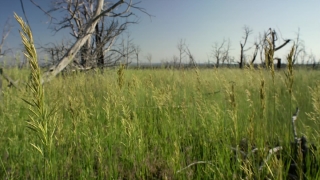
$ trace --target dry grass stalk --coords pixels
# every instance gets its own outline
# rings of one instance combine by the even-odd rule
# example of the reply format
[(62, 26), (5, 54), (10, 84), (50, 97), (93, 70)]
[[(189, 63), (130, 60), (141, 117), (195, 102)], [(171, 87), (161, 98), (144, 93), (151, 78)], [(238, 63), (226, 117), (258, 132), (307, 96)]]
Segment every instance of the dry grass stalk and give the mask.
[(41, 84), (41, 72), (38, 63), (37, 55), (35, 47), (31, 30), (28, 25), (24, 22), (22, 18), (15, 13), (14, 16), (20, 25), (22, 30), (20, 33), (25, 50), (24, 54), (28, 60), (31, 70), (30, 82), (28, 85), (31, 91), (32, 96), (31, 100), (22, 99), (31, 106), (29, 109), (31, 113), (27, 122), (27, 127), (32, 130), (38, 139), (38, 143), (30, 143), (42, 156), (44, 159), (44, 166), (45, 168), (43, 172), (45, 177), (48, 177), (45, 175), (51, 171), (47, 168), (50, 168), (50, 156), (52, 147), (53, 135), (55, 130), (56, 122), (53, 118), (51, 122), (48, 116), (50, 116), (45, 106), (44, 97), (44, 90)]
[(287, 72), (285, 72), (286, 80), (286, 85), (289, 91), (290, 96), (292, 96), (292, 90), (294, 77), (293, 70), (293, 57), (295, 49), (295, 45), (293, 45), (290, 52), (287, 57), (288, 64), (287, 67)]
[(122, 88), (124, 84), (124, 75), (125, 65), (123, 64), (122, 63), (117, 71), (118, 76), (118, 80), (117, 80), (119, 88), (122, 89)]

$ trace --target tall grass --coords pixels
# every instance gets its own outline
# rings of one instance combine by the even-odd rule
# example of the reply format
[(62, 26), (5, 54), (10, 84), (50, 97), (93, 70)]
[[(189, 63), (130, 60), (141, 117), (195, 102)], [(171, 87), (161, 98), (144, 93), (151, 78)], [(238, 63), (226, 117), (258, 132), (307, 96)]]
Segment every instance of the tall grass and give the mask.
[[(270, 70), (258, 69), (212, 69), (174, 70), (132, 70), (121, 67), (117, 70), (105, 69), (104, 73), (96, 72), (77, 73), (58, 77), (43, 87), (38, 83), (41, 72), (37, 66), (35, 50), (31, 45), (31, 32), (25, 29), (26, 54), (29, 59), (31, 75), (29, 86), (23, 92), (4, 86), (3, 102), (0, 106), (0, 138), (0, 150), (2, 154), (0, 165), (0, 178), (5, 179), (228, 179), (255, 178), (286, 179), (288, 172), (285, 155), (280, 154), (275, 156), (267, 150), (279, 146), (284, 148), (278, 152), (288, 150), (292, 138), (291, 127), (292, 107), (301, 107), (297, 125), (299, 136), (302, 134), (319, 147), (319, 88), (319, 71), (295, 70), (293, 66), (286, 71), (273, 71), (270, 77)], [(10, 69), (7, 74), (22, 77), (26, 82), (29, 72)], [(21, 97), (25, 98), (31, 108), (26, 108), (26, 102), (22, 101)], [(313, 174), (306, 174), (309, 179), (317, 177)], [(256, 148), (257, 156), (249, 153)], [(26, 129), (26, 119), (32, 130)], [(52, 109), (55, 109), (53, 116), (47, 112)], [(30, 148), (32, 142), (38, 151)], [(243, 157), (243, 152), (247, 153), (247, 157)]]
[(31, 142), (32, 147), (36, 149), (41, 155), (43, 159), (43, 165), (44, 165), (42, 173), (44, 179), (50, 178), (47, 175), (51, 173), (51, 152), (53, 144), (54, 134), (56, 123), (56, 118), (51, 118), (52, 114), (49, 114), (48, 109), (45, 103), (44, 90), (41, 84), (41, 73), (40, 68), (38, 64), (37, 53), (34, 44), (32, 33), (30, 29), (26, 23), (16, 14), (14, 14), (15, 19), (17, 20), (21, 27), (22, 31), (20, 31), (21, 38), (25, 49), (24, 54), (28, 60), (30, 67), (31, 73), (28, 85), (28, 89), (30, 90), (31, 96), (28, 100), (22, 99), (29, 105), (30, 105), (29, 109), (30, 113), (29, 117), (27, 121), (27, 126), (35, 137), (35, 142)]
[[(279, 143), (284, 146), (289, 143), (291, 130), (290, 97), (287, 86), (284, 82), (286, 77), (282, 71), (275, 71), (276, 82), (274, 87), (268, 71), (262, 70), (253, 70), (220, 69), (216, 70), (198, 70), (198, 78), (194, 70), (127, 70), (123, 75), (123, 86), (120, 92), (117, 70), (105, 70), (104, 74), (92, 72), (59, 77), (44, 87), (46, 94), (44, 101), (49, 107), (56, 102), (56, 128), (54, 132), (50, 155), (51, 167), (46, 169), (52, 179), (111, 178), (144, 179), (201, 179), (205, 178), (228, 179), (241, 176), (244, 171), (250, 177), (257, 167), (258, 160), (245, 162), (232, 161), (233, 154), (230, 147), (237, 147), (244, 150), (253, 147), (265, 148), (272, 147)], [(5, 88), (4, 98), (0, 117), (2, 118), (0, 131), (2, 139), (1, 143), (2, 161), (1, 174), (3, 178), (38, 178), (43, 169), (38, 153), (29, 148), (28, 142), (40, 142), (25, 127), (25, 121), (30, 113), (15, 89)], [(293, 107), (299, 104), (301, 109), (297, 123), (298, 132), (307, 136), (309, 140), (319, 146), (319, 129), (317, 105), (317, 77), (320, 72), (303, 70), (295, 72), (295, 82), (292, 86), (293, 100)], [(286, 177), (286, 167), (276, 157), (271, 157), (264, 173), (280, 179)], [(273, 112), (273, 91), (279, 93), (275, 116)], [(267, 153), (260, 151), (261, 158), (267, 157)], [(281, 125), (272, 126), (273, 121), (279, 121)], [(248, 146), (240, 143), (244, 139), (248, 140)], [(271, 133), (275, 133), (276, 143), (272, 138)], [(182, 170), (192, 163), (196, 164)], [(208, 163), (196, 163), (201, 161)]]

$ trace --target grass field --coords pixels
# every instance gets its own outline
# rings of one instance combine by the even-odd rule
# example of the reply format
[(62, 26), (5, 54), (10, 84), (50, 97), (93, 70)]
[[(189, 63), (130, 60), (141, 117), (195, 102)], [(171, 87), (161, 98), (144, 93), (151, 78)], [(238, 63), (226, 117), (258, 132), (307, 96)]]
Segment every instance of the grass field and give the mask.
[[(77, 73), (66, 76), (61, 76), (44, 85), (44, 106), (49, 112), (45, 113), (48, 120), (48, 135), (52, 133), (51, 143), (46, 154), (42, 154), (29, 143), (34, 144), (45, 152), (46, 146), (37, 132), (27, 127), (30, 117), (37, 118), (28, 108), (34, 108), (23, 100), (30, 101), (35, 100), (32, 91), (21, 83), (22, 91), (4, 86), (0, 108), (0, 150), (1, 156), (0, 179), (150, 179), (263, 179), (267, 176), (271, 179), (287, 179), (288, 168), (287, 157), (290, 151), (290, 144), (294, 139), (291, 120), (297, 106), (300, 110), (296, 123), (299, 138), (302, 134), (316, 146), (320, 145), (319, 133), (320, 123), (320, 72), (301, 69), (293, 69), (293, 84), (291, 89), (284, 71), (275, 71), (274, 78), (269, 70), (250, 69), (240, 70), (236, 69), (142, 70), (127, 70), (119, 68), (120, 70), (106, 70), (102, 73), (98, 72)], [(31, 70), (13, 69), (5, 70), (12, 78), (27, 82)], [(247, 152), (254, 148), (258, 148), (256, 155), (244, 159), (235, 155), (235, 149)], [(284, 149), (267, 159), (269, 148), (280, 146)], [(319, 175), (319, 169), (315, 174), (310, 171), (299, 177), (305, 176), (313, 179)], [(317, 152), (315, 157), (319, 159)], [(265, 164), (261, 167), (263, 160)]]
[[(128, 70), (122, 65), (116, 70), (92, 71), (59, 76), (42, 87), (43, 74), (40, 69), (31, 31), (21, 18), (14, 14), (22, 29), (20, 32), (29, 64), (29, 69), (5, 69), (6, 74), (15, 79), (20, 79), (20, 89), (9, 87), (4, 84), (2, 89), (0, 111), (0, 151), (1, 155), (0, 172), (0, 179), (316, 179), (320, 177), (319, 164), (319, 156), (315, 149), (319, 146), (320, 94), (319, 71), (292, 68), (292, 59), (294, 48), (288, 53), (288, 70), (276, 71), (270, 65), (270, 70), (262, 69), (229, 69), (225, 68), (213, 69), (188, 69)], [(273, 60), (274, 48), (266, 48), (266, 58)]]

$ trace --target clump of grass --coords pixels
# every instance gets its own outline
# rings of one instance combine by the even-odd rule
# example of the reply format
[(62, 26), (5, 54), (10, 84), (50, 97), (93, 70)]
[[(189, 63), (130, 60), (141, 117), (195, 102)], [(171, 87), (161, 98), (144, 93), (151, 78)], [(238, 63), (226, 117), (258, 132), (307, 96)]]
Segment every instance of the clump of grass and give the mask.
[(117, 72), (118, 76), (118, 80), (117, 80), (119, 88), (122, 89), (122, 88), (124, 84), (124, 77), (125, 65), (123, 64), (121, 64)]
[(287, 65), (287, 71), (285, 73), (285, 78), (286, 76), (285, 82), (289, 95), (289, 111), (291, 115), (292, 113), (292, 104), (293, 92), (292, 94), (294, 78), (293, 69), (293, 54), (294, 56), (295, 45), (293, 45), (290, 52), (287, 57), (288, 64)]
[(30, 112), (29, 119), (27, 122), (27, 127), (33, 132), (37, 139), (36, 142), (30, 143), (41, 155), (44, 161), (44, 169), (43, 171), (44, 176), (45, 180), (47, 177), (46, 175), (50, 173), (50, 169), (51, 163), (50, 158), (53, 145), (53, 137), (55, 129), (56, 123), (55, 119), (51, 118), (47, 108), (45, 104), (44, 91), (43, 87), (41, 84), (41, 72), (38, 63), (37, 53), (35, 48), (32, 34), (31, 30), (28, 25), (24, 22), (22, 18), (15, 13), (14, 12), (14, 17), (20, 25), (22, 30), (20, 33), (25, 50), (24, 55), (28, 60), (31, 70), (31, 77), (28, 84), (28, 88), (31, 90), (31, 99), (29, 100), (23, 99), (26, 103), (30, 105), (29, 110)]

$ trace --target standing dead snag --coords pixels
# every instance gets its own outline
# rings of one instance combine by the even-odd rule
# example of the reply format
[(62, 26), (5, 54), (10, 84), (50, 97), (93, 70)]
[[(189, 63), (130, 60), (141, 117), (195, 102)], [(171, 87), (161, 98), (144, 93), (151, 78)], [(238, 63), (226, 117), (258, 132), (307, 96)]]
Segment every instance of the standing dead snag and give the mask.
[(230, 44), (230, 40), (226, 41), (224, 38), (223, 41), (219, 46), (218, 43), (215, 43), (214, 47), (213, 45), (213, 50), (212, 54), (213, 56), (216, 60), (216, 67), (218, 68), (220, 66), (220, 62), (224, 63), (225, 61), (229, 62), (230, 58), (229, 56)]
[(179, 68), (182, 68), (182, 60), (184, 56), (185, 51), (186, 53), (185, 48), (186, 46), (185, 41), (186, 40), (181, 39), (180, 39), (177, 45), (177, 48), (179, 52)]
[[(245, 52), (251, 49), (253, 47), (250, 47), (246, 49), (244, 49), (248, 39), (249, 35), (253, 34), (252, 33), (252, 28), (251, 30), (248, 26), (244, 26), (244, 38), (243, 36), (244, 42), (240, 42), (240, 61), (238, 62), (239, 64), (239, 68), (242, 69), (245, 63), (246, 55), (245, 57)], [(254, 43), (255, 49), (254, 54), (253, 52), (252, 58), (250, 61), (249, 59), (250, 65), (254, 65), (253, 64), (256, 59), (259, 49), (260, 45), (258, 43)]]
[(276, 51), (282, 48), (292, 40), (289, 39), (285, 40), (285, 42), (279, 46), (277, 48), (275, 44), (275, 43), (278, 39), (276, 32), (270, 28), (269, 29), (269, 30), (265, 37), (264, 42), (265, 60), (265, 64), (267, 68), (271, 68), (272, 65), (273, 67), (274, 55), (275, 51)]
[[(145, 9), (135, 6), (139, 3), (133, 3), (132, 0), (118, 0), (114, 2), (108, 2), (104, 0), (78, 0), (76, 1), (62, 0), (60, 1), (52, 1), (54, 8), (44, 13), (49, 14), (52, 12), (59, 11), (66, 12), (66, 16), (60, 21), (55, 23), (57, 25), (54, 30), (58, 31), (65, 28), (71, 28), (71, 35), (76, 38), (75, 42), (59, 62), (50, 68), (50, 71), (46, 72), (43, 77), (42, 82), (50, 81), (54, 77), (66, 67), (71, 62), (72, 62), (75, 56), (80, 56), (81, 64), (85, 66), (92, 61), (101, 67), (105, 66), (105, 60), (109, 60), (114, 53), (120, 53), (117, 51), (111, 49), (118, 36), (127, 29), (128, 25), (133, 23), (137, 23), (137, 19), (130, 18), (136, 15), (130, 11), (132, 9), (136, 9), (146, 14)], [(107, 54), (108, 52), (112, 53)]]
[(247, 42), (247, 40), (249, 36), (252, 32), (252, 31), (248, 26), (244, 26), (244, 32), (245, 36), (243, 37), (244, 41), (242, 44), (240, 41), (240, 46), (241, 50), (240, 55), (239, 67), (240, 69), (243, 68), (244, 60), (244, 52), (249, 50), (251, 48), (249, 48), (245, 50), (244, 49), (245, 46)]
[[(61, 60), (58, 64), (51, 67), (49, 71), (45, 73), (43, 78), (42, 79), (42, 83), (46, 82), (44, 81), (49, 81), (65, 68), (73, 59), (75, 55), (90, 37), (93, 32), (94, 32), (96, 24), (97, 24), (101, 15), (101, 11), (103, 8), (103, 0), (99, 0), (96, 7), (95, 13), (93, 17), (86, 26), (84, 30), (83, 37), (79, 38), (68, 51)], [(108, 12), (117, 7), (118, 5), (123, 3), (123, 1), (119, 1), (118, 3), (106, 10)]]
[(250, 65), (254, 65), (253, 64), (256, 59), (259, 49), (259, 44), (257, 43), (255, 43), (255, 50), (253, 54), (252, 60), (250, 61)]
[(141, 49), (139, 45), (134, 45), (133, 48), (134, 53), (136, 57), (137, 67), (138, 69), (140, 65), (139, 64), (139, 54), (141, 51)]

